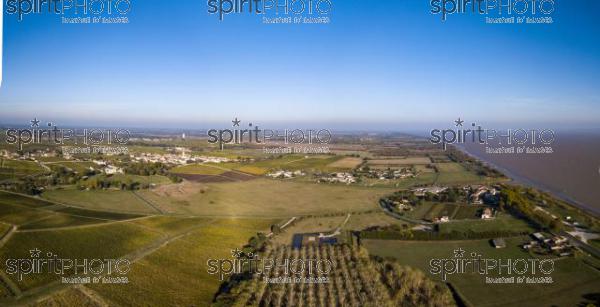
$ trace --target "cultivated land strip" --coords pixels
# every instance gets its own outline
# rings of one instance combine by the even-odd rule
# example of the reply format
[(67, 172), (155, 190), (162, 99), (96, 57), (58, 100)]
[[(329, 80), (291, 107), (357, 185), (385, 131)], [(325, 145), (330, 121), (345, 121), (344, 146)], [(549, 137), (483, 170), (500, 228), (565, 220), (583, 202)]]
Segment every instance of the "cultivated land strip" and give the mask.
[(16, 296), (20, 296), (22, 292), (16, 283), (15, 283), (2, 271), (0, 271), (0, 279), (8, 288), (11, 293)]
[(91, 224), (83, 225), (72, 226), (56, 227), (33, 229), (16, 230), (15, 232), (24, 233), (46, 232), (50, 231), (65, 230), (92, 228), (121, 223), (126, 223), (138, 220), (147, 219), (153, 216), (143, 216), (143, 217), (121, 220), (110, 220), (106, 222), (102, 223)]
[[(61, 209), (60, 207), (72, 208), (77, 209), (81, 209), (89, 211), (105, 213), (112, 213), (136, 215), (144, 215), (143, 213), (135, 212), (128, 212), (116, 211), (102, 210), (67, 204), (44, 198), (37, 197), (25, 194), (4, 190), (0, 190), (0, 193), (5, 193), (15, 195), (22, 197), (31, 199), (42, 202), (53, 204), (52, 206), (36, 207), (30, 207), (13, 203), (10, 205), (19, 206), (25, 208), (37, 210), (47, 211), (57, 213), (78, 217), (94, 219), (101, 220), (112, 221), (111, 219), (107, 219), (89, 216), (82, 216), (74, 214), (62, 212), (57, 212), (56, 210)], [(55, 210), (52, 210), (51, 208), (59, 208)]]
[[(63, 284), (59, 279), (45, 285), (20, 293), (17, 297), (13, 297), (1, 302), (1, 305), (8, 306), (21, 306), (35, 303), (50, 297), (56, 293), (71, 287), (75, 287), (79, 285), (67, 284)], [(170, 235), (164, 234), (159, 238), (145, 247), (121, 257), (122, 258), (129, 259), (132, 264), (136, 262), (166, 246), (172, 242), (183, 238), (200, 229), (216, 222), (216, 218), (188, 228), (178, 234)], [(159, 230), (153, 229), (156, 233)], [(134, 225), (139, 226), (139, 225), (131, 223)]]
[(10, 225), (10, 229), (6, 232), (0, 240), (0, 248), (4, 246), (6, 242), (10, 239), (15, 232), (16, 232), (17, 228), (15, 225)]
[[(222, 167), (215, 165), (202, 164), (202, 165), (222, 170), (227, 172), (231, 172), (247, 176), (252, 178), (257, 177), (257, 176), (239, 171)], [(217, 176), (219, 176), (218, 174)]]

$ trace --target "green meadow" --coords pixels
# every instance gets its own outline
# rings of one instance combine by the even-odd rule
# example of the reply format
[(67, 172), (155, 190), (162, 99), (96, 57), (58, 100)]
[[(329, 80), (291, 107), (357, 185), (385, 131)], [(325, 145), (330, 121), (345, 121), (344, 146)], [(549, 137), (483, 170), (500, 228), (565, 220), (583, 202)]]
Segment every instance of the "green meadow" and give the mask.
[[(474, 273), (449, 275), (448, 280), (457, 290), (461, 297), (468, 303), (473, 306), (575, 306), (584, 300), (584, 296), (596, 292), (600, 287), (600, 272), (576, 258), (567, 258), (556, 261), (554, 272), (550, 275), (554, 282), (550, 284), (486, 284), (484, 276)], [(507, 248), (497, 249), (492, 246), (489, 240), (445, 241), (404, 241), (382, 240), (364, 240), (364, 244), (371, 254), (379, 256), (397, 259), (400, 263), (418, 268), (429, 274), (433, 278), (440, 279), (440, 275), (429, 273), (431, 269), (429, 263), (430, 259), (448, 259), (454, 257), (454, 249), (465, 249), (467, 257), (472, 251), (481, 254), (482, 258), (493, 259), (528, 259), (534, 257), (521, 249), (519, 245), (531, 239), (528, 237), (506, 238)], [(489, 275), (493, 277), (498, 275)]]

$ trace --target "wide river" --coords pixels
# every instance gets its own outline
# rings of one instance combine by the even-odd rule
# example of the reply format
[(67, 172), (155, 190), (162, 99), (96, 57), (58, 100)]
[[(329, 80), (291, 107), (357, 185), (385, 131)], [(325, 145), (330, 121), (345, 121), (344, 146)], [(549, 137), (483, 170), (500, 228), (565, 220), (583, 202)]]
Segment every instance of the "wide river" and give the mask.
[(475, 144), (467, 144), (461, 147), (472, 155), (495, 166), (517, 182), (539, 188), (571, 202), (582, 208), (600, 215), (600, 134), (584, 132), (578, 133), (557, 133), (555, 142), (551, 146), (554, 152), (550, 154), (494, 154), (486, 153), (485, 145)]

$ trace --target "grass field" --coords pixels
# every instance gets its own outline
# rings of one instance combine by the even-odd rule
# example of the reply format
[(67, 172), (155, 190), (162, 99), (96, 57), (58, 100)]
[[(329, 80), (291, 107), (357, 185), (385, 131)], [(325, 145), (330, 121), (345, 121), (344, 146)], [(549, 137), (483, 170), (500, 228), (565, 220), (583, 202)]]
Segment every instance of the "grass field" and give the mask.
[(419, 174), (417, 177), (394, 180), (387, 180), (383, 181), (378, 179), (363, 178), (362, 185), (366, 186), (379, 187), (385, 187), (399, 189), (405, 189), (413, 187), (417, 185), (433, 185), (438, 175), (432, 172)]
[(42, 194), (44, 198), (61, 203), (94, 210), (105, 210), (121, 212), (146, 213), (156, 213), (156, 211), (130, 191), (108, 190), (91, 190), (89, 191), (73, 189), (66, 189), (62, 190), (50, 190)]
[(457, 163), (437, 163), (435, 165), (439, 172), (436, 180), (436, 184), (444, 185), (445, 184), (461, 184), (478, 183), (483, 181), (484, 179), (476, 174), (467, 170), (461, 165)]
[(31, 221), (40, 219), (49, 216), (53, 212), (44, 210), (38, 210), (23, 206), (18, 205), (11, 201), (6, 201), (0, 198), (0, 221), (11, 224), (15, 225), (19, 225), (27, 223)]
[(362, 158), (350, 157), (346, 157), (332, 163), (327, 166), (333, 168), (349, 169), (353, 169), (362, 163), (363, 163), (363, 159)]
[(435, 218), (439, 218), (443, 216), (448, 216), (451, 220), (456, 212), (460, 207), (458, 205), (442, 203), (425, 202), (420, 205), (415, 207), (412, 211), (407, 214), (414, 219), (425, 220), (432, 220)]
[(99, 307), (104, 306), (93, 299), (93, 298), (86, 294), (78, 288), (69, 288), (59, 292), (52, 295), (52, 296), (34, 304), (32, 304), (32, 307), (48, 307), (71, 306)]
[(336, 168), (330, 167), (331, 164), (343, 158), (339, 156), (321, 155), (311, 155), (307, 156), (294, 154), (290, 154), (270, 159), (262, 160), (253, 163), (241, 164), (261, 168), (267, 170), (280, 170), (280, 169), (293, 171), (297, 170), (310, 171), (320, 171), (324, 172), (331, 171), (335, 171)]
[(456, 213), (452, 218), (457, 220), (468, 219), (479, 219), (481, 218), (481, 214), (485, 206), (475, 205), (459, 205), (459, 209)]
[(103, 175), (99, 178), (105, 178), (109, 181), (128, 182), (128, 181), (133, 182), (137, 182), (141, 184), (153, 184), (157, 185), (173, 183), (170, 179), (165, 176), (159, 175), (154, 175), (146, 176), (126, 174), (115, 174), (109, 176)]
[(21, 206), (32, 208), (41, 208), (48, 207), (56, 205), (55, 204), (36, 197), (26, 197), (12, 193), (0, 191), (0, 204), (17, 204)]
[(275, 236), (273, 240), (276, 244), (291, 245), (292, 241), (293, 235), (297, 233), (309, 233), (330, 232), (334, 230), (342, 224), (347, 217), (343, 215), (338, 216), (324, 217), (304, 218), (295, 222), (291, 225), (285, 228), (283, 232)]
[[(140, 197), (129, 191), (105, 190), (94, 190), (86, 191), (71, 189), (47, 191), (43, 196), (49, 200), (89, 209), (114, 211), (126, 213), (153, 214), (157, 212), (144, 201), (147, 201), (170, 213), (203, 216), (234, 216), (287, 217), (297, 215), (332, 213), (341, 213), (376, 209), (378, 199), (394, 190), (390, 188), (379, 188), (357, 187), (285, 181), (277, 181), (265, 179), (258, 179), (249, 181), (225, 183), (187, 183), (197, 188), (191, 188), (179, 194), (173, 192), (167, 196), (152, 190), (142, 190), (136, 192)], [(172, 185), (174, 191), (178, 190), (176, 185)]]
[(436, 217), (447, 216), (452, 220), (476, 219), (480, 219), (481, 212), (485, 206), (469, 205), (463, 205), (451, 203), (444, 204), (429, 202), (424, 202), (423, 204), (416, 207), (413, 211), (408, 214), (415, 219), (422, 219), (429, 220)]
[(256, 166), (250, 165), (243, 165), (233, 170), (242, 172), (253, 175), (257, 175), (258, 176), (266, 174), (268, 171), (267, 169)]
[(90, 167), (94, 169), (99, 169), (99, 166), (94, 163), (90, 162), (75, 162), (65, 161), (61, 161), (59, 162), (55, 162), (45, 163), (45, 165), (53, 169), (57, 169), (60, 167), (64, 167), (70, 169), (79, 173), (80, 174), (84, 173), (90, 169)]
[(197, 215), (220, 216), (266, 216), (287, 217), (299, 215), (330, 213), (343, 213), (351, 211), (362, 211), (377, 208), (377, 202), (380, 197), (391, 192), (391, 189), (356, 187), (310, 183), (299, 183), (287, 181), (278, 181), (263, 179), (258, 179), (244, 182), (222, 183), (209, 183), (204, 185), (204, 189), (175, 197), (162, 197), (152, 191), (140, 191), (140, 195), (170, 212)]
[(179, 232), (201, 224), (207, 223), (210, 220), (207, 218), (186, 218), (167, 216), (155, 216), (151, 217), (145, 218), (133, 221), (132, 223), (146, 227), (154, 229), (156, 231), (167, 234), (171, 234)]
[(284, 156), (268, 159), (261, 160), (254, 162), (233, 162), (214, 164), (196, 164), (177, 167), (171, 170), (172, 173), (180, 174), (201, 175), (220, 175), (227, 171), (236, 171), (258, 176), (263, 175), (272, 170), (278, 170), (282, 169), (287, 170), (320, 171), (334, 171), (340, 168), (346, 168), (347, 162), (341, 166), (333, 165), (342, 158), (337, 156), (327, 156), (315, 155), (311, 156), (291, 155), (284, 155)]
[(65, 214), (58, 214), (51, 214), (37, 220), (29, 221), (19, 226), (19, 229), (24, 230), (47, 229), (52, 228), (69, 227), (87, 225), (99, 224), (109, 222), (106, 221), (90, 218)]
[[(584, 300), (583, 295), (597, 292), (600, 287), (600, 273), (577, 259), (568, 258), (556, 261), (554, 272), (550, 275), (555, 282), (551, 284), (486, 284), (484, 276), (477, 274), (470, 274), (450, 275), (448, 279), (464, 298), (474, 306), (575, 306)], [(529, 238), (517, 237), (506, 239), (507, 247), (503, 249), (493, 248), (488, 240), (431, 242), (415, 241), (396, 241), (364, 240), (364, 244), (371, 254), (398, 259), (403, 264), (419, 268), (425, 272), (430, 272), (429, 261), (434, 258), (439, 259), (445, 259), (452, 258), (454, 249), (462, 248), (468, 254), (475, 251), (488, 259), (528, 259), (532, 257), (520, 249), (518, 245)], [(439, 275), (428, 274), (434, 278), (439, 278)]]
[[(139, 216), (112, 212), (94, 211), (47, 203), (43, 200), (0, 192), (0, 209), (4, 215), (10, 213), (16, 216), (22, 216), (25, 222), (0, 249), (0, 269), (6, 271), (6, 259), (29, 259), (31, 250), (39, 249), (43, 254), (51, 253), (62, 259), (113, 259), (124, 257), (133, 260), (141, 258), (127, 275), (130, 282), (126, 285), (104, 285), (92, 287), (99, 292), (90, 295), (86, 287), (68, 288), (62, 287), (48, 297), (38, 301), (32, 306), (55, 306), (74, 304), (82, 306), (95, 306), (103, 301), (123, 305), (140, 304), (157, 306), (174, 305), (208, 305), (221, 282), (217, 277), (207, 274), (205, 265), (207, 258), (228, 258), (231, 249), (240, 248), (258, 232), (268, 232), (270, 225), (280, 223), (280, 219), (189, 218), (168, 216), (156, 216), (114, 223), (96, 218), (117, 219), (130, 218)], [(22, 280), (16, 275), (7, 276), (22, 291), (35, 296), (38, 291), (55, 291), (45, 287), (59, 279), (59, 275), (47, 273), (22, 275)], [(0, 298), (11, 296), (9, 289), (0, 281)], [(0, 224), (2, 230), (7, 230), (10, 225)], [(31, 220), (32, 212), (40, 215)], [(94, 218), (85, 218), (91, 214)], [(26, 205), (18, 205), (22, 201)]]
[(404, 225), (405, 223), (382, 212), (378, 212), (376, 213), (369, 213), (353, 214), (343, 228), (345, 230), (353, 230), (358, 231), (363, 230), (370, 227), (377, 226)]
[(426, 166), (428, 165), (416, 165), (415, 168), (417, 172), (427, 173), (431, 173), (435, 172), (433, 168), (429, 167)]
[(11, 226), (10, 224), (0, 223), (0, 239), (6, 235), (11, 228)]
[[(0, 192), (0, 221), (11, 224), (18, 225), (23, 229), (36, 229), (74, 226), (101, 223), (108, 221), (113, 221), (130, 219), (139, 217), (142, 215), (129, 213), (109, 212), (71, 207), (60, 204), (51, 203), (45, 200), (2, 192)], [(119, 203), (112, 206), (118, 207)]]
[(482, 220), (460, 221), (456, 220), (452, 222), (440, 224), (439, 228), (441, 233), (449, 233), (453, 231), (462, 232), (487, 232), (500, 231), (523, 232), (533, 232), (536, 230), (525, 221), (506, 215), (490, 220)]
[(17, 177), (44, 173), (46, 170), (41, 166), (37, 163), (32, 161), (16, 160), (9, 160), (0, 158), (0, 174), (5, 179)]
[[(157, 237), (156, 233), (149, 232), (140, 227), (123, 223), (88, 228), (37, 232), (15, 232), (11, 238), (0, 250), (0, 266), (4, 272), (7, 259), (30, 259), (30, 250), (38, 249), (45, 253), (51, 252), (65, 259), (114, 259), (132, 252), (148, 244)], [(58, 275), (50, 274), (23, 275), (23, 280), (19, 281), (17, 276), (10, 276), (13, 281), (17, 283), (22, 290), (26, 290), (43, 285), (51, 281), (58, 279)]]
[(182, 174), (203, 175), (220, 175), (228, 170), (221, 168), (203, 164), (190, 164), (192, 165), (179, 166), (172, 169), (171, 168), (171, 172), (175, 174)]

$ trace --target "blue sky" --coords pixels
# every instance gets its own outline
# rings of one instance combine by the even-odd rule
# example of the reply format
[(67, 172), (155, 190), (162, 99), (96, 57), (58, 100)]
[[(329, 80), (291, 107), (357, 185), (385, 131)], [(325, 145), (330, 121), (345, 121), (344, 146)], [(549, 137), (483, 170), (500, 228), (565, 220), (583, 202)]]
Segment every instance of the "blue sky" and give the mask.
[(430, 14), (429, 1), (405, 0), (335, 0), (330, 25), (266, 25), (255, 15), (226, 16), (223, 22), (208, 13), (206, 0), (133, 0), (133, 8), (127, 25), (62, 25), (58, 16), (46, 14), (26, 16), (20, 23), (14, 15), (4, 15), (4, 69), (0, 100), (0, 122), (19, 123), (36, 117), (59, 122), (193, 127), (205, 123), (230, 121), (234, 116), (264, 122), (314, 122), (367, 127), (384, 127), (449, 123), (459, 116), (469, 121), (503, 123), (532, 123), (574, 127), (600, 127), (600, 35), (599, 2), (590, 0), (557, 0), (554, 25), (485, 25), (482, 16), (452, 15), (442, 24), (439, 15)]

